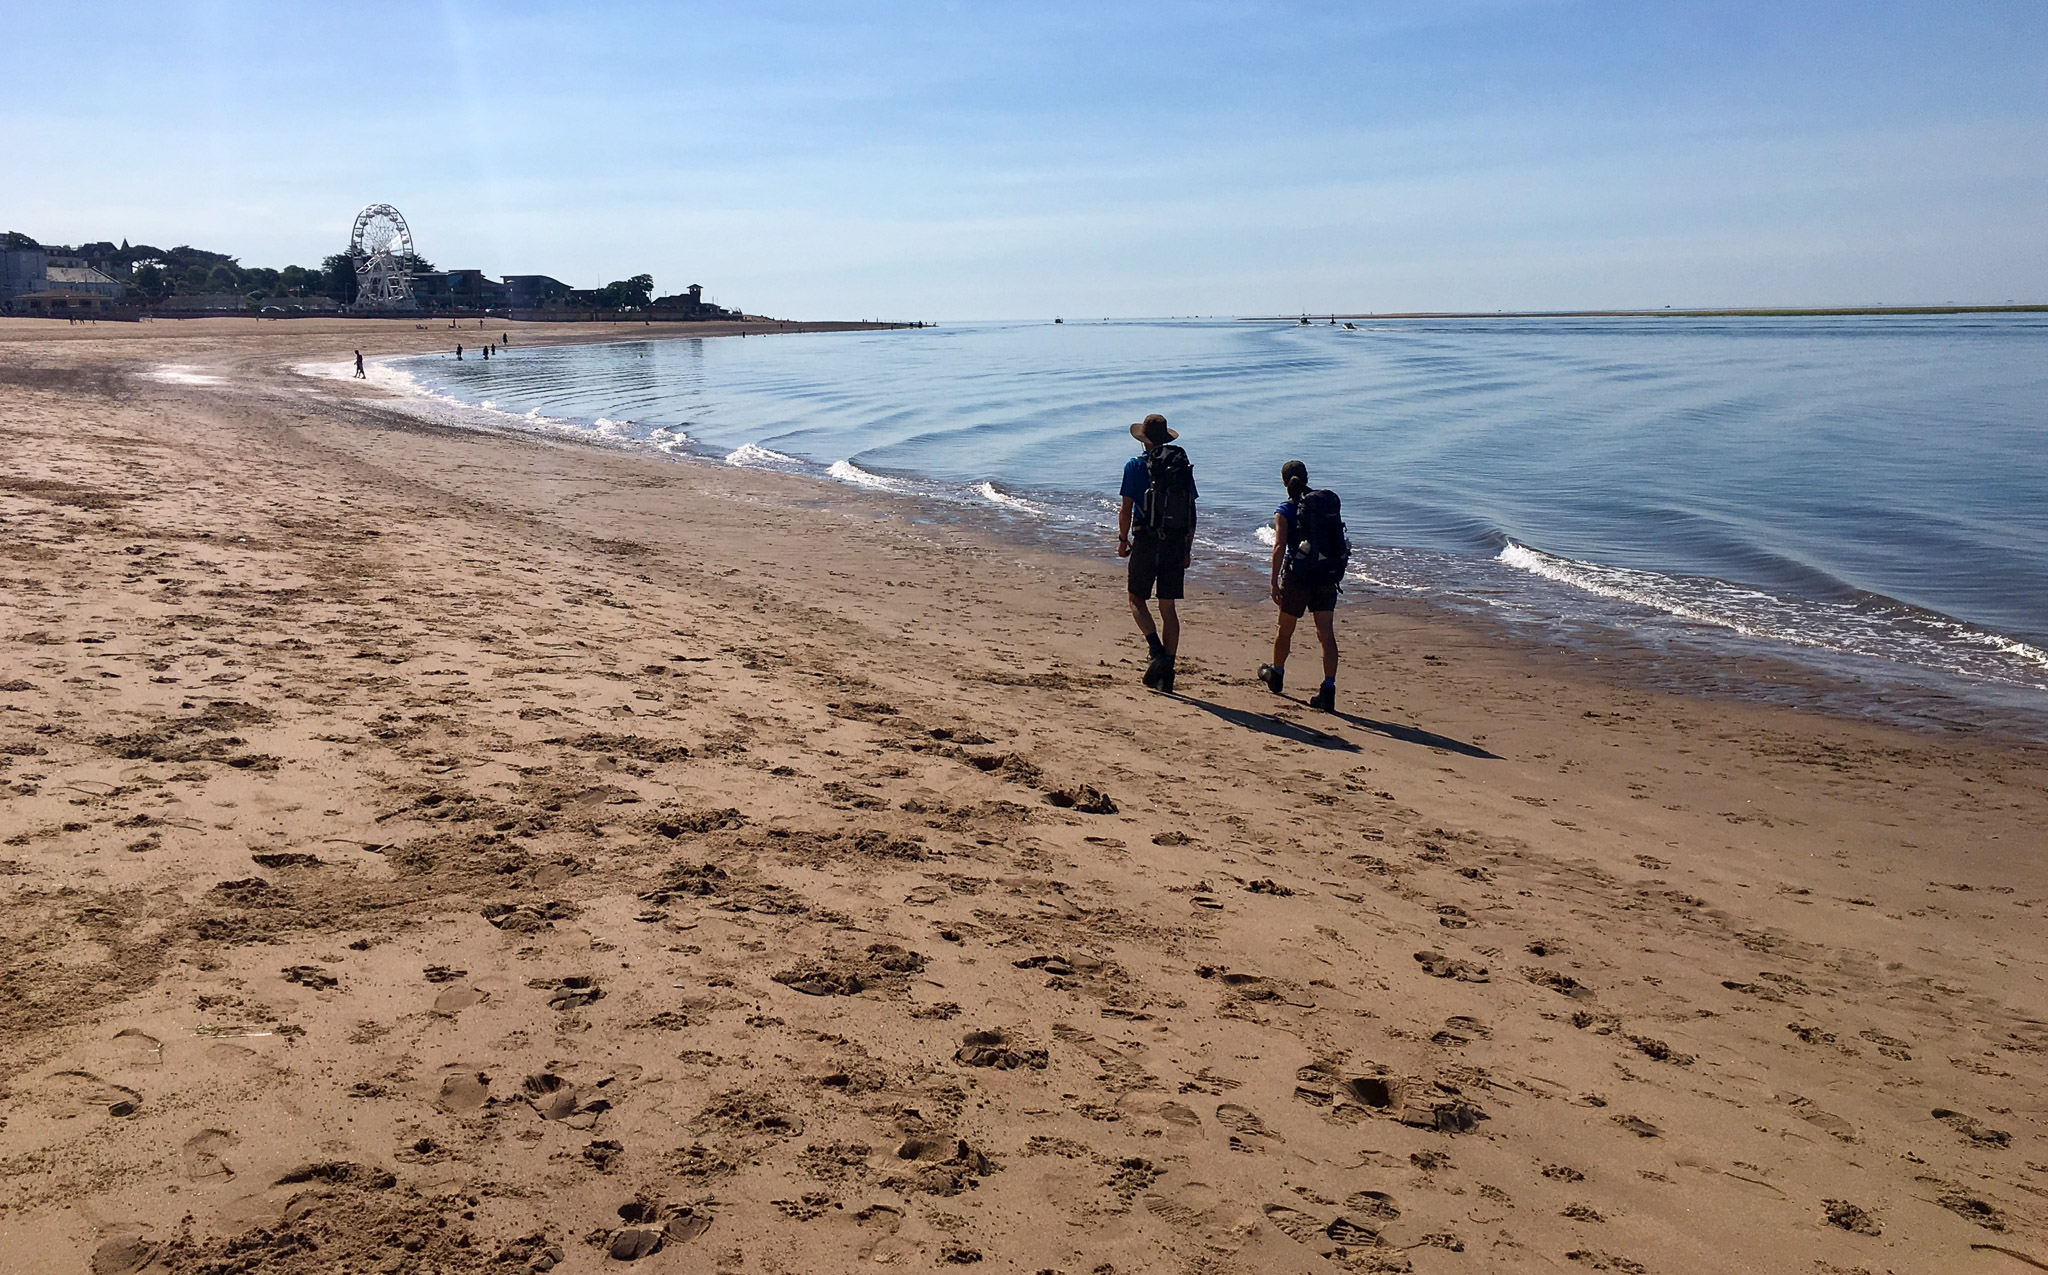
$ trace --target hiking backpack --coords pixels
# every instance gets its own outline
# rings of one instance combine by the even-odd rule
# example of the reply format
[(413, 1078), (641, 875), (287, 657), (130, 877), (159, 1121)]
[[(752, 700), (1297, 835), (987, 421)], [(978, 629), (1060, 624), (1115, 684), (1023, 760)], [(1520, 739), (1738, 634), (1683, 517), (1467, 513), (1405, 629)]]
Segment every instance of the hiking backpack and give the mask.
[(1167, 443), (1148, 453), (1145, 461), (1149, 480), (1141, 524), (1161, 541), (1170, 543), (1187, 539), (1194, 531), (1196, 494), (1191, 464), (1184, 449)]
[(1327, 490), (1311, 490), (1295, 501), (1292, 522), (1293, 543), (1288, 547), (1287, 571), (1303, 583), (1312, 587), (1339, 584), (1345, 576), (1351, 551), (1341, 514), (1341, 500), (1335, 492)]

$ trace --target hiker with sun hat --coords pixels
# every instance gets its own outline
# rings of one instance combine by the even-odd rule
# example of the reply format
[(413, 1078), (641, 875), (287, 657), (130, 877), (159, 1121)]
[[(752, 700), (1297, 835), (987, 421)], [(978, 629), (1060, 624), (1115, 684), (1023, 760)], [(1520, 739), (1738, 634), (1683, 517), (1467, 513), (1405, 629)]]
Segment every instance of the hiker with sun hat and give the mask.
[[(1198, 496), (1190, 463), (1163, 415), (1153, 413), (1128, 428), (1145, 450), (1125, 464), (1121, 485), (1118, 554), (1128, 560), (1128, 591), (1132, 616), (1148, 644), (1149, 659), (1143, 682), (1148, 687), (1172, 693), (1180, 631), (1176, 604), (1184, 595), (1184, 573), (1190, 564)], [(1148, 602), (1156, 590), (1161, 622), (1155, 625)]]

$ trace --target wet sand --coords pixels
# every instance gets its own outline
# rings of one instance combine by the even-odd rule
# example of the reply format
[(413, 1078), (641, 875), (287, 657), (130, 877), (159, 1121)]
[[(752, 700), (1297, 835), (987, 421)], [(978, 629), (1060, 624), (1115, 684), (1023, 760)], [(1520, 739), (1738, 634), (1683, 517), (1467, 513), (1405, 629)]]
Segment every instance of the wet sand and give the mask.
[[(1273, 698), (1253, 681), (1272, 613), (1211, 582), (1190, 597), (1178, 697), (1145, 692), (1117, 562), (1009, 546), (893, 502), (792, 477), (421, 422), (373, 387), (293, 375), (291, 365), (446, 346), (449, 331), (330, 321), (57, 325), (1, 320), (0, 341), (0, 1265), (11, 1271), (830, 1271), (951, 1267), (1020, 1271), (2027, 1271), (2048, 1260), (2047, 752), (2012, 742), (1910, 733), (1786, 709), (1659, 693), (1407, 604), (1356, 596), (1341, 611), (1340, 715)], [(514, 346), (607, 335), (583, 324), (514, 330)]]

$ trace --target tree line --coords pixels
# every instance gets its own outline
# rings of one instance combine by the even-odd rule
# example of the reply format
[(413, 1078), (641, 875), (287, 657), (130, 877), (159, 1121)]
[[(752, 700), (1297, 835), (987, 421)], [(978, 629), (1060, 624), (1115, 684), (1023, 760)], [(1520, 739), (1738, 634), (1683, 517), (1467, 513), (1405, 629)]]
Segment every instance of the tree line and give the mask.
[[(167, 249), (145, 244), (98, 242), (69, 245), (42, 244), (22, 232), (7, 232), (0, 236), (0, 248), (39, 248), (54, 256), (76, 257), (126, 283), (131, 290), (153, 304), (178, 296), (229, 294), (259, 301), (328, 297), (343, 305), (355, 301), (357, 284), (356, 265), (360, 254), (347, 250), (326, 256), (315, 268), (291, 264), (281, 269), (242, 266), (236, 257), (184, 245)], [(415, 271), (433, 271), (433, 264), (415, 256)]]
[[(346, 306), (357, 296), (357, 267), (362, 255), (352, 248), (326, 256), (317, 267), (289, 265), (281, 269), (242, 266), (236, 257), (184, 245), (166, 249), (144, 244), (97, 242), (75, 245), (43, 245), (21, 231), (0, 233), (0, 249), (40, 249), (54, 256), (76, 257), (118, 280), (153, 305), (175, 297), (220, 294), (236, 295), (258, 302), (326, 297)], [(610, 283), (598, 291), (598, 307), (606, 309), (646, 309), (651, 303), (654, 289), (652, 276), (644, 273)], [(435, 272), (434, 264), (415, 254), (412, 267), (416, 274)]]

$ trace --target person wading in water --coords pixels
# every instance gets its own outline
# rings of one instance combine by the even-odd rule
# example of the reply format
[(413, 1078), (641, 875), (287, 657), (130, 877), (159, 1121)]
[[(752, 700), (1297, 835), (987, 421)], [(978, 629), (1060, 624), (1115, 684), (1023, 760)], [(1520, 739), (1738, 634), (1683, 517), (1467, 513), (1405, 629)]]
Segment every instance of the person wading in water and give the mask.
[(1283, 693), (1285, 666), (1298, 620), (1306, 613), (1312, 614), (1322, 653), (1324, 680), (1309, 705), (1323, 711), (1335, 712), (1335, 679), (1340, 658), (1334, 632), (1334, 608), (1351, 552), (1336, 492), (1310, 488), (1307, 466), (1300, 460), (1291, 460), (1282, 465), (1281, 476), (1289, 497), (1275, 513), (1275, 543), (1271, 561), (1271, 597), (1280, 610), (1272, 663), (1259, 666), (1258, 677), (1275, 695)]
[[(1165, 417), (1155, 412), (1129, 430), (1144, 447), (1144, 453), (1126, 462), (1121, 485), (1118, 554), (1128, 559), (1128, 591), (1132, 614), (1147, 642), (1150, 656), (1142, 682), (1148, 687), (1172, 693), (1180, 631), (1176, 604), (1184, 595), (1184, 572), (1190, 564), (1198, 494), (1185, 450), (1172, 444), (1178, 433), (1168, 427)], [(1148, 603), (1156, 588), (1161, 624), (1156, 627)]]

